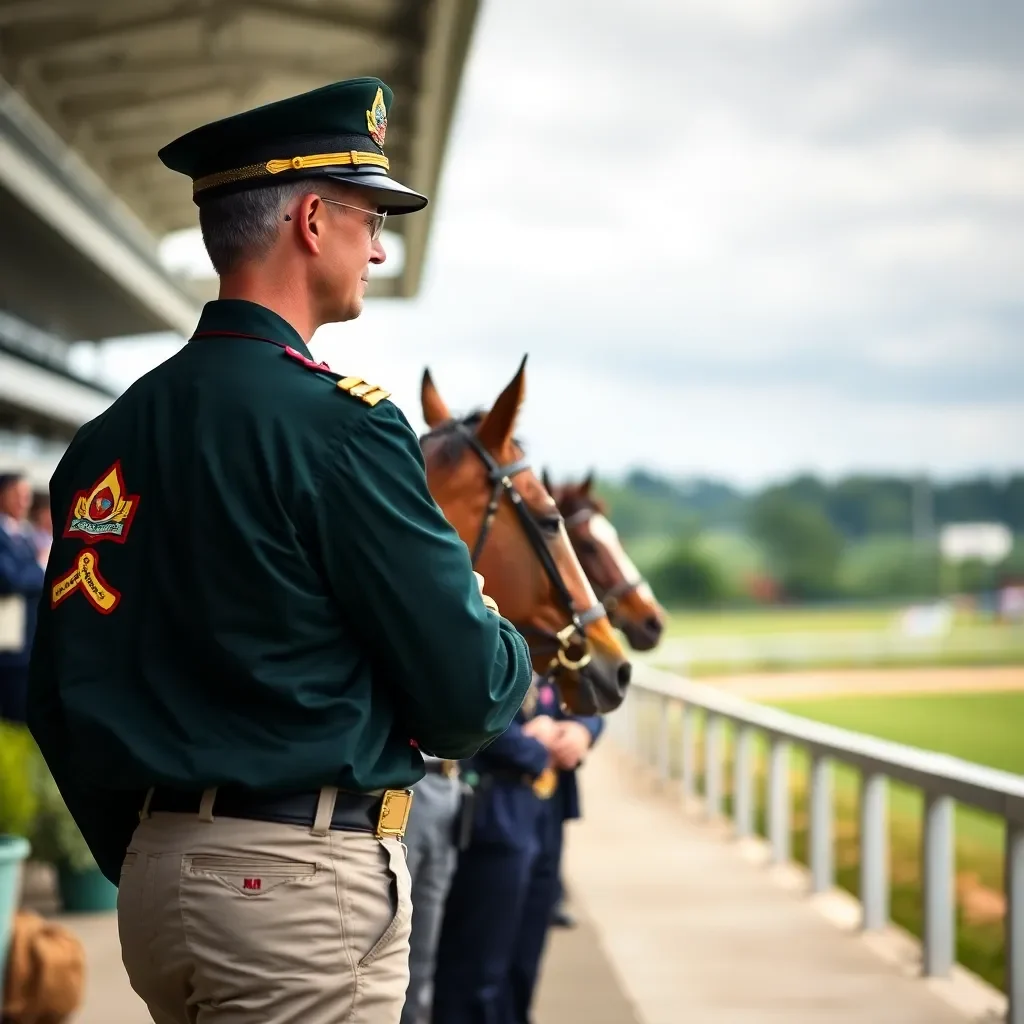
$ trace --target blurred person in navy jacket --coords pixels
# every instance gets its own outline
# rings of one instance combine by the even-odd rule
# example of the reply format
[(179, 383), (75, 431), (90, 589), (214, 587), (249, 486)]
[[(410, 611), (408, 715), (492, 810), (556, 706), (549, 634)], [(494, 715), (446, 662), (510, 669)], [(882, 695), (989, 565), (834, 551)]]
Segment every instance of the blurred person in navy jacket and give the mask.
[(0, 650), (0, 719), (21, 723), (25, 722), (25, 703), (29, 661), (35, 629), (38, 602), (43, 588), (44, 569), (49, 546), (38, 545), (34, 531), (27, 518), (32, 501), (32, 492), (28, 480), (19, 473), (0, 474), (0, 605), (5, 615), (14, 615), (23, 625), (20, 642), (16, 641), (13, 648)]
[(560, 893), (558, 878), (563, 822), (579, 813), (575, 768), (602, 728), (602, 720), (563, 715), (554, 689), (546, 681), (535, 679), (529, 699), (506, 732), (464, 764), (465, 771), (479, 778), (469, 847), (461, 851), (446, 905), (437, 953), (432, 1024), (527, 1024), (553, 908)]

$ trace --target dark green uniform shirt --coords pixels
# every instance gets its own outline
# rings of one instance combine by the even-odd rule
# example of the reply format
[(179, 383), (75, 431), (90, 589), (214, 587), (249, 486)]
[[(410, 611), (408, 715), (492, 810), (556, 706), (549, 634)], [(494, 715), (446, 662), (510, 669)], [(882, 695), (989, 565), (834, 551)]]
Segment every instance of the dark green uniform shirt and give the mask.
[(180, 352), (135, 383), (106, 412), (80, 429), (51, 479), (51, 507), (55, 528), (31, 667), (30, 726), (77, 821), (109, 878), (117, 872), (145, 790), (153, 784), (196, 789), (232, 783), (258, 788), (301, 789), (333, 784), (358, 792), (411, 785), (424, 774), (418, 749), (448, 758), (465, 758), (505, 730), (522, 702), (532, 676), (527, 646), (511, 624), (485, 608), (471, 570), (469, 553), (428, 492), (418, 438), (396, 405), (341, 390), (337, 375), (315, 370), (300, 336), (278, 315), (253, 303), (233, 300), (207, 304), (194, 338)]

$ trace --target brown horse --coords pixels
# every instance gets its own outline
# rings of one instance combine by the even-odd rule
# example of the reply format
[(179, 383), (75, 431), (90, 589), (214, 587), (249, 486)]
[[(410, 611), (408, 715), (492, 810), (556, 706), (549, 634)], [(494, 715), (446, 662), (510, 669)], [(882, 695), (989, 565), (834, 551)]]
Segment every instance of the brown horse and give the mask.
[(530, 468), (513, 433), (525, 388), (525, 358), (516, 375), (487, 412), (454, 419), (426, 370), (423, 376), (421, 395), (424, 419), (431, 430), (421, 438), (429, 490), (472, 553), (474, 568), (485, 577), (485, 592), (497, 602), (502, 615), (515, 624), (530, 645), (535, 671), (556, 681), (566, 707), (576, 715), (606, 714), (622, 704), (632, 669), (609, 621), (575, 555), (556, 504)]
[(634, 650), (647, 651), (657, 646), (665, 626), (665, 612), (625, 551), (601, 501), (592, 494), (593, 478), (590, 474), (579, 484), (552, 485), (545, 472), (543, 478), (544, 485), (554, 498), (565, 521), (568, 533), (579, 560), (614, 624), (622, 630)]

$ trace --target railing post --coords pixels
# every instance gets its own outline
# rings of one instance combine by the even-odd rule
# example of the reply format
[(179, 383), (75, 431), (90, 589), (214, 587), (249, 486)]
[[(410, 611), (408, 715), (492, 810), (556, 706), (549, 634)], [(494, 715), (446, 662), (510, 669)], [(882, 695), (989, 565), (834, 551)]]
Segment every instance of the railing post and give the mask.
[(708, 713), (705, 722), (705, 815), (713, 821), (721, 816), (723, 765), (723, 721), (720, 715)]
[(734, 771), (734, 816), (735, 832), (738, 837), (746, 837), (753, 834), (754, 809), (753, 794), (753, 747), (754, 731), (749, 725), (738, 726)]
[(955, 905), (953, 895), (954, 859), (954, 803), (952, 797), (926, 791), (922, 839), (923, 971), (926, 976), (948, 976), (955, 958)]
[(664, 784), (669, 780), (669, 717), (670, 701), (667, 697), (656, 696), (657, 731), (657, 772), (659, 781)]
[(695, 751), (696, 711), (693, 705), (686, 702), (683, 707), (681, 750), (681, 773), (682, 781), (681, 790), (684, 812), (692, 806), (695, 789)]
[(887, 811), (887, 777), (879, 772), (866, 772), (862, 778), (860, 816), (860, 894), (863, 913), (862, 926), (864, 930), (879, 930), (887, 924), (889, 911), (888, 834)]
[(1024, 823), (1007, 819), (1006, 828), (1006, 850), (1005, 873), (1006, 904), (1005, 919), (1006, 938), (1005, 945), (1006, 994), (1008, 998), (1007, 1024), (1024, 1024)]
[(773, 736), (771, 740), (771, 747), (768, 782), (768, 830), (772, 853), (772, 862), (776, 864), (786, 863), (790, 859), (789, 766), (790, 745), (787, 740)]
[(812, 754), (810, 778), (809, 809), (809, 856), (813, 893), (820, 893), (830, 891), (834, 884), (834, 867), (832, 766), (829, 758), (815, 750)]
[(641, 721), (640, 726), (642, 738), (643, 762), (646, 767), (654, 767), (656, 763), (656, 745), (657, 739), (656, 722), (652, 722), (652, 706), (656, 698), (649, 692), (644, 694), (644, 700), (641, 707)]

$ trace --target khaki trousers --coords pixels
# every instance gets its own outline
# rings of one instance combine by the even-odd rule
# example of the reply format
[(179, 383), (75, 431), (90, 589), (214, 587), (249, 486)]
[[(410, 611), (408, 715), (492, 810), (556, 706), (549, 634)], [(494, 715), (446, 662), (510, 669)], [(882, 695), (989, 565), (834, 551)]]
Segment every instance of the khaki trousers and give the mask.
[(132, 986), (159, 1024), (398, 1024), (407, 987), (411, 902), (405, 847), (398, 839), (378, 839), (367, 833), (336, 831), (205, 815), (157, 813), (145, 816), (137, 828), (122, 868), (118, 900), (118, 918), (123, 960)]

